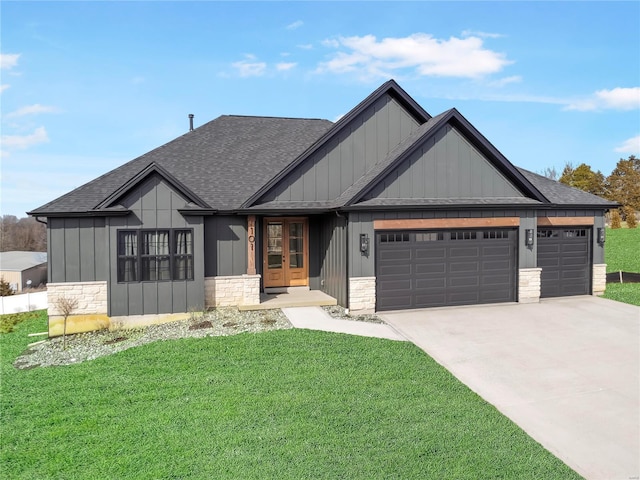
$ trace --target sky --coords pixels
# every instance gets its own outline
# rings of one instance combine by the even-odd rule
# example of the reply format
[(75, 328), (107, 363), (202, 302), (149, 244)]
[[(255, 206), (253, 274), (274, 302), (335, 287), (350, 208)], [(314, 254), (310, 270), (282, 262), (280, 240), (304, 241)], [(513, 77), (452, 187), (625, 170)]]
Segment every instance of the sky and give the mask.
[(191, 112), (196, 127), (225, 114), (329, 119), (334, 122), (391, 77), (433, 116), (455, 106), (511, 163), (535, 172), (584, 163), (608, 176), (619, 159), (640, 153), (640, 2), (456, 2), (243, 2), (189, 1), (40, 2), (3, 0), (0, 4), (0, 71), (1, 155), (0, 214), (19, 216), (187, 132)]

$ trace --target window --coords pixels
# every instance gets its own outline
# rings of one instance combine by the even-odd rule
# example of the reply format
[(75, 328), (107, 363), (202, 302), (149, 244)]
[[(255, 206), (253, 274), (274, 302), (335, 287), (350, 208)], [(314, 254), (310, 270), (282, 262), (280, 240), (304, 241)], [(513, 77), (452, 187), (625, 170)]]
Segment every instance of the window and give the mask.
[(423, 242), (440, 241), (444, 240), (444, 233), (440, 232), (432, 232), (428, 233), (416, 233), (416, 242)]
[(457, 232), (451, 232), (451, 240), (475, 240), (476, 238), (476, 232), (474, 231), (459, 231)]
[(507, 239), (509, 236), (509, 232), (505, 230), (494, 230), (490, 231), (484, 231), (483, 236), (484, 239)]
[(380, 234), (380, 243), (395, 243), (408, 242), (410, 241), (408, 233), (401, 234), (400, 232), (395, 234), (391, 233), (392, 234)]
[(193, 230), (122, 230), (118, 232), (118, 282), (157, 281), (184, 280), (193, 280), (194, 276), (193, 243)]

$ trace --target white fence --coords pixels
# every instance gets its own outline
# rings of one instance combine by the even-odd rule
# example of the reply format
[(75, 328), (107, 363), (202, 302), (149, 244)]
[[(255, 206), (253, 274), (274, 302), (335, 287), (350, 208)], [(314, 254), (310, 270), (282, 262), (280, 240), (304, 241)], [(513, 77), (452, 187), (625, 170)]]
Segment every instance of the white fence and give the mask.
[(40, 292), (0, 297), (0, 314), (7, 314), (19, 312), (23, 312), (43, 309), (47, 309), (47, 293), (45, 290)]

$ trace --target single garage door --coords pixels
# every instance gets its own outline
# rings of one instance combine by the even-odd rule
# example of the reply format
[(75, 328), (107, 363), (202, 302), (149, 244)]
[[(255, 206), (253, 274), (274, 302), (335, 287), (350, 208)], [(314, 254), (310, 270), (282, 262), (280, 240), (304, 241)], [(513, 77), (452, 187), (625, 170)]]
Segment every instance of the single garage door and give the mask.
[(539, 228), (537, 233), (538, 243), (537, 249), (538, 267), (542, 268), (541, 277), (541, 297), (552, 297), (578, 295), (584, 295), (590, 292), (591, 277), (590, 256), (590, 238), (591, 228)]
[(376, 300), (377, 310), (388, 310), (506, 302), (516, 301), (516, 243), (517, 231), (510, 229), (477, 230), (376, 232)]

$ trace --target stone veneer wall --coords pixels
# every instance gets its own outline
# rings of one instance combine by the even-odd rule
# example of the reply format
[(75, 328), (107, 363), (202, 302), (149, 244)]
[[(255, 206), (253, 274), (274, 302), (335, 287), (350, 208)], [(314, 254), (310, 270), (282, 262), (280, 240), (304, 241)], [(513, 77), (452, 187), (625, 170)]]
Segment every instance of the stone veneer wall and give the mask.
[[(47, 298), (49, 319), (48, 324), (48, 332), (50, 337), (61, 335), (65, 332), (69, 334), (98, 330), (110, 327), (110, 320), (107, 314), (108, 310), (107, 281), (93, 281), (91, 282), (81, 282), (47, 283)], [(59, 298), (77, 299), (77, 305), (70, 313), (65, 325), (64, 317), (58, 308), (57, 303)]]
[(593, 264), (592, 283), (592, 295), (602, 296), (605, 292), (606, 286), (606, 264)]
[(376, 277), (349, 277), (349, 306), (350, 310), (375, 310), (376, 302)]
[(260, 303), (260, 275), (242, 275), (240, 276), (225, 276), (207, 277), (204, 279), (205, 291), (205, 308), (229, 306), (248, 305), (256, 305)]
[(77, 300), (77, 307), (72, 311), (72, 315), (86, 315), (107, 314), (107, 281), (94, 281), (90, 282), (47, 283), (48, 313), (51, 316), (63, 315), (58, 309), (56, 304), (59, 298), (64, 297)]
[(541, 268), (525, 268), (523, 269), (519, 269), (518, 284), (518, 303), (534, 303), (539, 302), (541, 290)]

